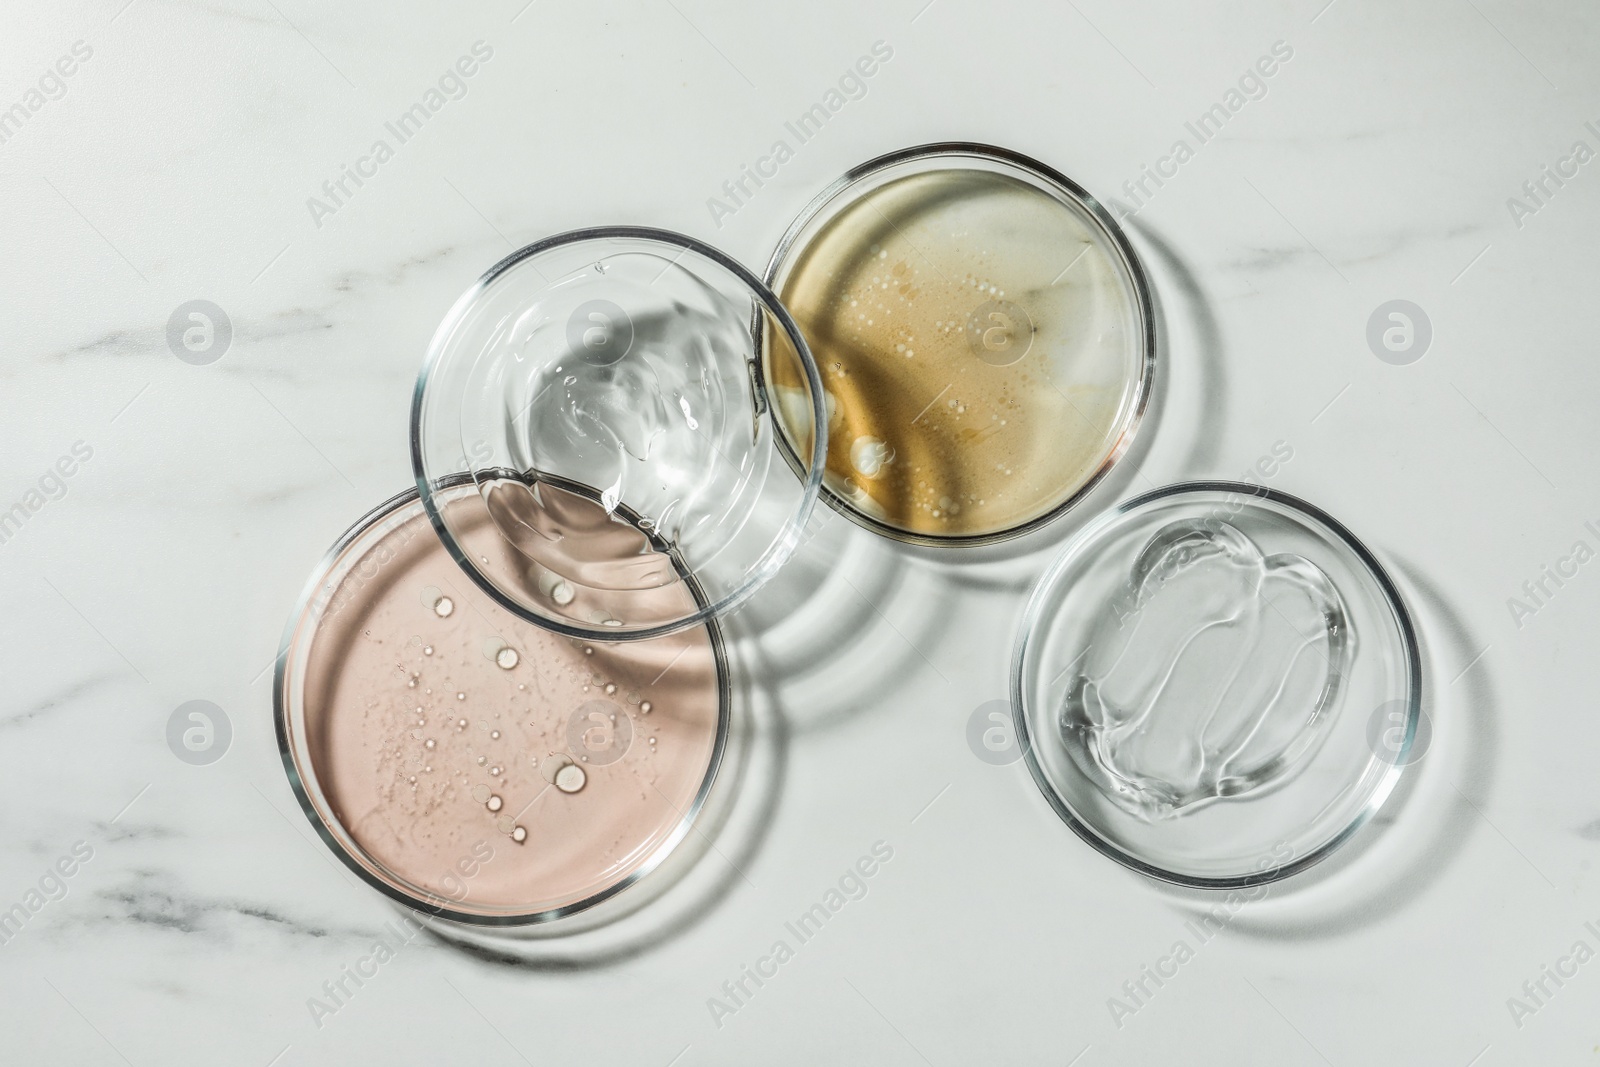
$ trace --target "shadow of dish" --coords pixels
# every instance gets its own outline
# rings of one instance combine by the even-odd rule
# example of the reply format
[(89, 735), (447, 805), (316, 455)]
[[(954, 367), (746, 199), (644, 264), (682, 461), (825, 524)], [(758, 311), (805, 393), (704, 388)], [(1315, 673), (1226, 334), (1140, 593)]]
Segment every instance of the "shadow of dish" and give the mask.
[[(1180, 323), (1186, 337), (1192, 340), (1197, 363), (1197, 388), (1193, 394), (1194, 411), (1186, 414), (1193, 427), (1190, 444), (1180, 452), (1186, 458), (1177, 480), (1216, 476), (1220, 457), (1221, 434), (1215, 431), (1226, 422), (1228, 397), (1222, 333), (1208, 297), (1195, 272), (1159, 231), (1134, 215), (1122, 219), (1145, 250), (1155, 254), (1146, 258), (1152, 269), (1152, 289), (1158, 305), (1159, 350), (1164, 357), (1171, 351), (1175, 321)], [(1176, 294), (1177, 299), (1168, 302), (1163, 293)]]
[[(727, 641), (734, 717), (728, 750), (711, 799), (687, 836), (658, 869), (608, 902), (627, 905), (609, 921), (561, 921), (543, 926), (496, 929), (426, 918), (426, 927), (437, 940), (491, 965), (537, 973), (597, 969), (624, 963), (680, 936), (711, 915), (731, 892), (750, 883), (746, 874), (763, 847), (783, 790), (789, 741), (797, 734), (825, 729), (886, 703), (880, 697), (902, 687), (905, 676), (928, 669), (919, 647), (931, 647), (955, 615), (939, 608), (940, 583), (917, 580), (899, 547), (834, 515), (827, 517), (780, 574), (721, 625)], [(884, 609), (914, 625), (891, 623)], [(418, 919), (418, 913), (396, 906), (402, 913)]]
[(596, 907), (547, 924), (523, 927), (483, 927), (451, 922), (393, 904), (402, 915), (420, 921), (436, 940), (490, 965), (532, 972), (557, 972), (605, 968), (626, 962), (680, 936), (714, 912), (731, 891), (749, 882), (747, 873), (766, 841), (786, 775), (789, 728), (772, 693), (757, 681), (768, 675), (755, 642), (736, 618), (723, 621), (729, 661), (731, 718), (727, 749), (709, 798), (684, 838), (655, 870)]
[(821, 512), (813, 521), (814, 533), (780, 573), (739, 611), (740, 619), (759, 645), (764, 687), (778, 696), (790, 729), (797, 734), (826, 729), (885, 704), (886, 696), (904, 689), (906, 676), (927, 670), (930, 662), (922, 650), (934, 647), (957, 617), (945, 590), (908, 562), (902, 546), (832, 514)]
[(1444, 878), (1482, 816), (1478, 811), (1494, 777), (1496, 727), (1493, 682), (1481, 660), (1464, 670), (1483, 650), (1451, 604), (1419, 570), (1405, 563), (1395, 563), (1396, 578), (1414, 615), (1425, 665), (1422, 704), (1430, 733), (1419, 723), (1418, 736), (1425, 746), (1404, 771), (1393, 794), (1375, 817), (1323, 863), (1281, 882), (1225, 895), (1160, 885), (1196, 923), (1208, 915), (1231, 931), (1271, 941), (1319, 941), (1359, 930), (1394, 916), (1419, 900), (1427, 889)]

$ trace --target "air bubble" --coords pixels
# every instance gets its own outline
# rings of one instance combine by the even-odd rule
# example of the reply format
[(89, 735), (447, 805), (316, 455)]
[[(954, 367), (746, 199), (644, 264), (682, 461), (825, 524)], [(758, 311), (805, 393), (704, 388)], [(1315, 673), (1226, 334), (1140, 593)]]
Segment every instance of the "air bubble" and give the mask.
[(518, 825), (511, 831), (511, 836), (514, 841), (519, 844), (525, 842), (527, 835), (527, 830), (522, 826)]
[(509, 670), (515, 668), (519, 661), (519, 654), (509, 646), (501, 649), (495, 656), (495, 663), (503, 669)]
[(640, 709), (641, 713), (646, 714), (650, 713), (652, 709), (652, 705), (650, 701), (645, 701), (640, 704)]
[(587, 776), (583, 769), (575, 764), (569, 763), (561, 768), (555, 775), (554, 783), (559, 790), (566, 793), (575, 793), (582, 789), (586, 782)]
[(485, 802), (487, 809), (492, 812), (497, 812), (502, 809), (503, 803), (502, 798), (497, 795), (490, 795)]
[(433, 604), (433, 609), (440, 618), (451, 616), (455, 607), (450, 597), (442, 596)]
[(884, 467), (894, 460), (894, 451), (880, 438), (864, 435), (856, 439), (852, 444), (850, 450), (850, 460), (852, 465), (859, 474), (868, 478), (876, 478)]

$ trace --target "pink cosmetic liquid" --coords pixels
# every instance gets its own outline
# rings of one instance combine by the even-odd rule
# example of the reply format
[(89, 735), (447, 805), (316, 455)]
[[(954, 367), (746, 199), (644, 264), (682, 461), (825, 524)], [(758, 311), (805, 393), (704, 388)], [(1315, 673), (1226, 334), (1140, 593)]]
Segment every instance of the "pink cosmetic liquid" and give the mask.
[[(725, 723), (724, 672), (717, 640), (705, 625), (652, 641), (606, 644), (566, 638), (519, 620), (484, 596), (445, 551), (415, 495), (402, 500), (345, 543), (290, 643), (285, 673), (291, 750), (315, 815), (366, 874), (417, 905), (463, 915), (529, 920), (598, 901), (649, 870), (683, 836), (711, 781)], [(673, 563), (639, 536), (614, 538), (614, 547), (636, 565), (643, 554), (669, 570)], [(673, 582), (641, 595), (688, 599), (688, 586)], [(605, 518), (598, 505), (563, 495), (565, 513), (588, 507)], [(475, 494), (459, 502), (490, 520)]]

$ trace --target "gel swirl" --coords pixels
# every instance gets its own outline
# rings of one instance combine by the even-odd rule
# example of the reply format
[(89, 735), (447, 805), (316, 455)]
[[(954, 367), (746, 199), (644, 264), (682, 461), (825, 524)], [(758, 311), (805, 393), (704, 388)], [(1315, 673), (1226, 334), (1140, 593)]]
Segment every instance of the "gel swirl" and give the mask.
[(661, 546), (694, 543), (702, 557), (715, 554), (717, 543), (737, 532), (768, 474), (760, 424), (737, 415), (756, 407), (745, 368), (751, 346), (750, 309), (737, 306), (693, 273), (656, 254), (612, 255), (553, 285), (531, 306), (501, 326), (488, 353), (499, 377), (485, 393), (501, 398), (496, 452), (507, 456), (518, 477), (480, 476), (478, 490), (499, 533), (523, 556), (527, 574), (550, 613), (604, 625), (661, 622), (640, 601), (601, 594), (646, 591), (682, 581)]
[(1326, 738), (1354, 652), (1354, 640), (1339, 593), (1321, 569), (1299, 555), (1264, 556), (1254, 542), (1226, 521), (1199, 519), (1174, 522), (1158, 532), (1136, 558), (1122, 592), (1108, 603), (1093, 626), (1090, 646), (1070, 680), (1058, 723), (1079, 766), (1115, 805), (1146, 820), (1169, 819), (1220, 800), (1256, 795), (1286, 784), (1307, 765)]

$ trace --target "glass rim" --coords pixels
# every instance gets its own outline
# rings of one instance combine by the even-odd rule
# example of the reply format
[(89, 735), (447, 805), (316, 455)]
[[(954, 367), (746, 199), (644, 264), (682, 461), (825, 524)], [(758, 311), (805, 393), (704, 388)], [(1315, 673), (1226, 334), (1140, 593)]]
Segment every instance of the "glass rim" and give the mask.
[[(1226, 480), (1198, 480), (1173, 483), (1139, 495), (1108, 509), (1074, 534), (1035, 583), (1021, 617), (1013, 649), (1010, 688), (1011, 709), (1019, 747), (1037, 788), (1052, 808), (1076, 835), (1102, 854), (1139, 873), (1167, 883), (1192, 889), (1223, 890), (1250, 888), (1280, 881), (1318, 864), (1340, 848), (1372, 818), (1388, 800), (1405, 770), (1421, 714), (1422, 666), (1416, 628), (1403, 598), (1382, 564), (1359, 538), (1326, 511), (1292, 494), (1251, 483)], [(1173, 871), (1147, 861), (1104, 838), (1063, 799), (1046, 774), (1035, 752), (1028, 724), (1024, 673), (1030, 644), (1043, 612), (1045, 595), (1082, 550), (1115, 522), (1146, 504), (1198, 492), (1235, 493), (1274, 503), (1302, 514), (1327, 529), (1344, 547), (1348, 548), (1372, 578), (1396, 626), (1405, 663), (1406, 681), (1406, 724), (1402, 743), (1357, 813), (1344, 827), (1313, 849), (1287, 863), (1254, 874), (1208, 877)]]
[[(715, 618), (704, 619), (716, 667), (719, 707), (716, 733), (704, 776), (693, 798), (671, 830), (637, 868), (582, 900), (542, 911), (487, 914), (457, 910), (447, 898), (433, 898), (424, 891), (413, 896), (394, 882), (411, 884), (391, 871), (394, 883), (374, 872), (389, 869), (366, 855), (338, 819), (325, 818), (312, 793), (321, 796), (313, 766), (309, 783), (296, 756), (291, 727), (292, 711), (304, 709), (302, 698), (289, 692), (288, 667), (303, 623), (309, 616), (321, 588), (344, 553), (378, 523), (422, 498), (418, 488), (410, 487), (369, 510), (341, 534), (313, 568), (282, 633), (274, 667), (273, 708), (275, 735), (281, 760), (293, 794), (321, 842), (366, 884), (412, 912), (473, 927), (526, 927), (546, 924), (589, 910), (625, 891), (658, 869), (679, 848), (706, 805), (721, 770), (732, 728), (732, 686), (725, 639)], [(347, 846), (334, 826), (351, 841)]]
[[(1116, 218), (1088, 191), (1054, 168), (1025, 154), (980, 142), (951, 141), (926, 143), (883, 154), (851, 168), (816, 195), (794, 218), (776, 245), (763, 274), (764, 283), (774, 290), (778, 275), (796, 251), (800, 236), (828, 207), (861, 182), (900, 164), (928, 159), (978, 159), (1015, 168), (1051, 186), (1083, 208), (1115, 249), (1130, 285), (1130, 297), (1140, 321), (1141, 359), (1133, 402), (1112, 448), (1092, 474), (1061, 502), (1025, 522), (987, 533), (942, 535), (918, 533), (878, 520), (853, 506), (822, 481), (820, 495), (830, 508), (871, 532), (902, 543), (935, 548), (979, 547), (1010, 541), (1051, 524), (1081, 503), (1106, 477), (1128, 451), (1144, 418), (1152, 393), (1157, 359), (1154, 306), (1151, 287), (1141, 260)], [(800, 472), (801, 464), (786, 433), (780, 432), (780, 447), (792, 466)]]
[[(610, 225), (569, 230), (540, 239), (510, 253), (487, 270), (453, 304), (433, 334), (413, 391), (409, 431), (411, 462), (417, 490), (436, 534), (466, 576), (498, 605), (525, 621), (561, 635), (606, 643), (653, 639), (673, 634), (731, 612), (767, 583), (796, 552), (821, 491), (827, 444), (823, 382), (807, 343), (790, 313), (764, 281), (726, 253), (696, 238), (661, 228), (627, 225)], [(781, 326), (805, 372), (816, 430), (809, 470), (792, 457), (762, 372), (761, 352), (764, 341), (764, 317), (757, 313), (751, 325), (753, 384), (759, 409), (755, 415), (771, 419), (780, 451), (801, 481), (801, 501), (789, 518), (782, 534), (766, 547), (758, 566), (733, 590), (713, 602), (697, 595), (698, 609), (689, 615), (652, 626), (627, 631), (603, 626), (590, 627), (533, 613), (479, 570), (471, 555), (449, 530), (434, 495), (436, 487), (426, 468), (422, 439), (425, 401), (429, 385), (441, 365), (450, 334), (480, 297), (502, 276), (521, 262), (549, 251), (585, 242), (615, 239), (654, 242), (701, 256), (730, 273)]]

